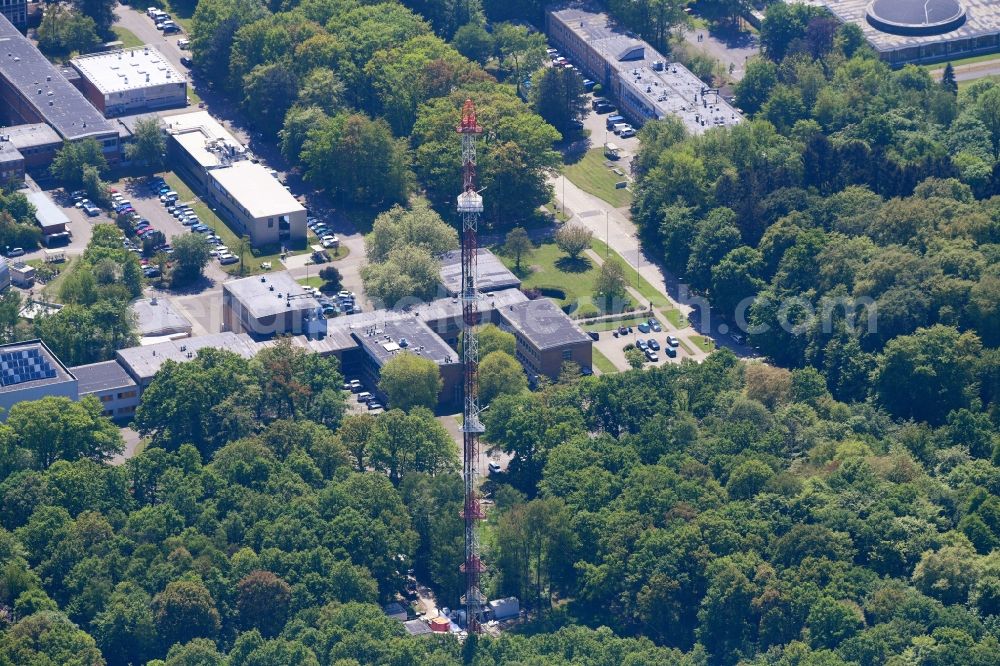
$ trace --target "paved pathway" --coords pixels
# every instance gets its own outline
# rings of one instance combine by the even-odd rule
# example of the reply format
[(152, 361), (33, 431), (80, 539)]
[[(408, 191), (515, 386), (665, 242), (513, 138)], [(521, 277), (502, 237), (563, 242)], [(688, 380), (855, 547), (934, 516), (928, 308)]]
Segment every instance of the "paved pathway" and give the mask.
[(598, 239), (602, 240), (621, 255), (632, 270), (636, 270), (677, 308), (683, 316), (690, 319), (696, 331), (713, 338), (717, 345), (728, 347), (741, 356), (754, 356), (753, 350), (743, 345), (737, 345), (728, 335), (729, 329), (718, 316), (713, 316), (707, 301), (690, 293), (686, 285), (672, 275), (662, 270), (642, 248), (628, 208), (615, 208), (608, 203), (582, 190), (568, 180), (564, 183), (562, 177), (552, 178), (556, 200), (573, 214), (569, 222), (580, 224), (590, 229)]
[[(969, 81), (989, 76), (1000, 75), (1000, 57), (995, 59), (961, 65), (954, 66), (956, 81)], [(930, 74), (934, 80), (940, 81), (944, 70), (944, 64), (940, 68), (931, 70)]]

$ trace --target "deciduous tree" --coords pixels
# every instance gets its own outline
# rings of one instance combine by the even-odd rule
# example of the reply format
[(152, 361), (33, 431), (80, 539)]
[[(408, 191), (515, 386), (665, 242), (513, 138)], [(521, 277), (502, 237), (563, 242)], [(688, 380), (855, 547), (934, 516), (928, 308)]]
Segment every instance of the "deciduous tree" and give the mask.
[(382, 366), (380, 373), (379, 387), (388, 397), (390, 406), (407, 412), (415, 407), (436, 408), (443, 385), (438, 365), (432, 360), (405, 351), (396, 355)]

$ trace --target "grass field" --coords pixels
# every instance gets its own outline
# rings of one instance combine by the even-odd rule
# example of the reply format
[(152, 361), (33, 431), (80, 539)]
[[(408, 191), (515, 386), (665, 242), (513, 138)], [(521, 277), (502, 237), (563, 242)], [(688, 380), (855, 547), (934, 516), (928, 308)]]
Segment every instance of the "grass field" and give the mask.
[(703, 336), (692, 336), (691, 339), (703, 352), (712, 352), (715, 348), (715, 342), (710, 338)]
[(618, 320), (610, 321), (605, 321), (583, 324), (582, 328), (587, 331), (594, 331), (601, 332), (614, 330), (622, 326), (634, 326), (649, 319), (648, 315), (636, 315), (636, 316)]
[[(644, 308), (647, 303), (652, 303), (654, 307), (659, 308), (667, 319), (678, 329), (687, 327), (688, 323), (679, 311), (672, 306), (667, 298), (640, 274), (638, 274), (638, 286), (636, 282), (637, 272), (633, 270), (620, 254), (612, 250), (611, 254), (619, 259), (626, 266), (626, 277), (630, 286), (637, 289), (646, 302), (641, 304)], [(603, 241), (593, 238), (591, 244), (592, 248), (599, 256), (604, 257), (608, 256), (609, 248)]]
[(133, 33), (124, 27), (114, 26), (112, 28), (118, 40), (123, 43), (123, 48), (131, 48), (143, 46), (144, 42)]
[(943, 70), (949, 62), (955, 67), (982, 62), (986, 62), (996, 60), (1000, 60), (1000, 54), (996, 53), (992, 53), (960, 59), (919, 66), (928, 71)]
[(619, 372), (612, 362), (597, 349), (593, 347), (592, 352), (592, 360), (593, 366), (599, 370), (603, 374), (609, 374)]
[(322, 279), (317, 276), (311, 276), (307, 278), (301, 278), (297, 280), (298, 283), (304, 286), (319, 288), (323, 286), (324, 282)]
[(693, 351), (683, 339), (678, 339), (678, 341), (680, 345), (689, 355), (694, 353)]
[(616, 189), (615, 184), (626, 179), (613, 173), (605, 164), (606, 160), (600, 147), (589, 150), (579, 162), (565, 165), (563, 171), (567, 178), (581, 189), (617, 207), (628, 206), (631, 202), (631, 193), (624, 189)]
[(562, 251), (552, 242), (536, 246), (529, 257), (522, 257), (521, 272), (516, 271), (513, 258), (502, 255), (498, 255), (507, 267), (516, 273), (522, 280), (522, 288), (527, 289), (533, 288), (558, 290), (563, 293), (563, 298), (555, 298), (560, 306), (573, 308), (573, 314), (584, 316), (599, 314), (599, 310), (592, 299), (599, 270), (597, 264), (582, 256), (577, 261), (570, 261)]
[[(221, 237), (224, 244), (236, 255), (240, 237), (186, 185), (181, 178), (171, 171), (161, 175), (172, 189), (178, 193), (181, 202), (189, 202), (193, 210), (202, 222), (214, 230), (217, 235)], [(243, 275), (249, 275), (267, 271), (260, 266), (265, 262), (270, 262), (272, 271), (281, 269), (280, 256), (280, 247), (267, 247), (254, 250), (243, 258), (244, 266)], [(232, 274), (240, 274), (240, 263), (223, 267), (226, 272)], [(307, 247), (292, 249), (289, 254), (300, 254), (309, 251)]]

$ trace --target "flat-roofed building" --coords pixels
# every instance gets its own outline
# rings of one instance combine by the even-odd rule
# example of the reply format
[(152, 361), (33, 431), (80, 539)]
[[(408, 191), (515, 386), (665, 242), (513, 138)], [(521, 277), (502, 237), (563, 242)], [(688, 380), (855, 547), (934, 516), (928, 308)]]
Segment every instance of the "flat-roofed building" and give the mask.
[(116, 359), (135, 382), (141, 392), (145, 390), (153, 379), (155, 375), (168, 360), (181, 363), (194, 359), (199, 350), (207, 348), (226, 350), (247, 359), (252, 358), (260, 349), (260, 345), (247, 335), (228, 332), (177, 340), (167, 341), (151, 345), (134, 347), (116, 351)]
[(457, 352), (448, 345), (424, 322), (411, 315), (373, 323), (367, 327), (353, 330), (352, 335), (362, 348), (365, 354), (362, 373), (367, 385), (375, 388), (377, 396), (385, 402), (387, 396), (377, 388), (382, 367), (399, 354), (412, 354), (432, 361), (438, 365), (443, 384), (439, 397), (439, 406), (460, 404), (463, 381), (463, 367)]
[(131, 308), (136, 318), (136, 327), (143, 344), (163, 341), (167, 339), (177, 339), (190, 337), (193, 329), (191, 322), (174, 307), (167, 298), (153, 297), (148, 299), (138, 299), (131, 304)]
[(909, 63), (928, 63), (959, 59), (979, 54), (1000, 52), (1000, 4), (993, 0), (787, 0), (826, 8), (843, 23), (851, 23), (859, 27), (870, 45), (882, 59), (896, 67)]
[(49, 236), (66, 233), (69, 219), (62, 210), (52, 200), (44, 191), (34, 191), (27, 195), (28, 200), (35, 208), (35, 219), (42, 231), (43, 236)]
[(63, 140), (54, 129), (44, 123), (31, 123), (19, 125), (9, 126), (0, 128), (0, 133), (23, 156), (25, 169), (29, 169), (46, 166), (50, 164), (56, 153), (63, 145)]
[(207, 112), (200, 111), (166, 118), (166, 128), (170, 138), (168, 150), (172, 160), (179, 168), (221, 212), (237, 234), (249, 236), (254, 247), (306, 240), (306, 210), (265, 167), (250, 160), (247, 149)]
[(78, 393), (80, 398), (91, 395), (100, 401), (104, 410), (104, 415), (117, 420), (124, 420), (132, 417), (139, 403), (139, 390), (137, 384), (116, 360), (102, 362), (74, 367), (69, 369), (78, 381)]
[(84, 55), (70, 60), (72, 66), (80, 73), (82, 89), (88, 100), (108, 118), (150, 110), (187, 106), (187, 83), (185, 77), (175, 69), (156, 48), (146, 45), (141, 47)]
[(0, 188), (11, 186), (19, 187), (24, 180), (25, 166), (25, 161), (23, 156), (17, 148), (6, 135), (0, 133)]
[(514, 334), (516, 341), (516, 356), (529, 373), (557, 378), (564, 362), (575, 362), (582, 368), (592, 368), (592, 339), (554, 303), (546, 297), (510, 305), (496, 310), (499, 325)]
[(700, 134), (713, 127), (733, 125), (742, 122), (742, 115), (724, 99), (679, 62), (671, 62), (647, 43), (616, 26), (609, 16), (587, 2), (574, 2), (570, 6), (546, 12), (546, 26), (549, 37), (570, 61), (603, 87), (619, 106), (619, 112), (635, 125), (670, 116), (679, 118), (691, 134)]
[[(0, 15), (0, 42), (4, 43), (0, 51), (0, 122), (9, 125), (44, 123), (50, 126), (62, 140), (71, 142), (92, 138), (101, 145), (102, 151), (110, 163), (117, 163), (119, 159), (118, 132), (83, 95), (60, 74), (59, 70), (42, 55), (34, 45), (16, 29), (6, 17)], [(18, 146), (27, 161), (28, 155)]]
[[(513, 272), (504, 265), (502, 261), (488, 249), (479, 248), (476, 255), (477, 269), (476, 287), (481, 292), (492, 292), (520, 287), (521, 281)], [(455, 296), (462, 292), (462, 259), (460, 250), (454, 250), (444, 254), (441, 258), (441, 268), (440, 273), (442, 285), (447, 294)]]
[(9, 414), (10, 409), (19, 402), (32, 401), (49, 396), (61, 396), (74, 400), (78, 400), (78, 383), (76, 378), (40, 339), (0, 345), (0, 420), (5, 420)]
[(27, 9), (27, 0), (0, 0), (0, 14), (4, 15), (18, 30), (25, 30), (27, 26), (27, 18), (28, 14)]
[(317, 300), (285, 271), (270, 274), (229, 281), (223, 284), (223, 330), (238, 333), (246, 333), (258, 340), (268, 339), (278, 335), (301, 335), (322, 339), (327, 333), (327, 321)]

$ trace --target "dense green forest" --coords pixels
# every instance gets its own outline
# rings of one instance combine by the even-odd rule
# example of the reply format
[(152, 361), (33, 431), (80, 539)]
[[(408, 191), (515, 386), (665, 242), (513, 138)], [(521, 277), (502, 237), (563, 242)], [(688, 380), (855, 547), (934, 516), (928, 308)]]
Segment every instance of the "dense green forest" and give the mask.
[[(689, 138), (670, 120), (644, 127), (634, 214), (645, 243), (731, 321), (745, 308), (754, 344), (780, 366), (742, 361), (724, 349), (706, 360), (596, 377), (564, 373), (556, 383), (494, 397), (484, 415), (486, 444), (512, 455), (509, 468), (483, 483), (492, 507), (482, 530), (488, 596), (517, 595), (528, 612), (525, 625), (498, 638), (410, 637), (379, 605), (405, 597), (409, 569), (448, 607), (459, 603), (463, 542), (458, 450), (443, 424), (422, 406), (375, 415), (347, 413), (338, 364), (280, 341), (251, 360), (207, 349), (185, 364), (168, 362), (145, 393), (133, 425), (149, 442), (124, 464), (112, 465), (125, 443), (94, 400), (48, 399), (16, 405), (0, 428), (0, 666), (155, 664), (159, 666), (409, 665), (770, 666), (991, 666), (1000, 660), (1000, 274), (1000, 217), (994, 173), (1000, 139), (1000, 89), (987, 81), (958, 91), (913, 67), (894, 72), (869, 55), (858, 34), (807, 8), (778, 4), (760, 33), (766, 57), (752, 63), (736, 94), (752, 121)], [(442, 208), (459, 182), (453, 130), (461, 100), (472, 91), (494, 133), (484, 144), (483, 177), (498, 191), (490, 219), (505, 223), (540, 203), (557, 133), (516, 96), (516, 85), (537, 55), (537, 41), (513, 25), (479, 35), (481, 20), (541, 19), (538, 1), (411, 0), (407, 2), (201, 0), (194, 18), (194, 53), (201, 72), (241, 102), (260, 132), (280, 134), (283, 150), (316, 184), (351, 202), (385, 208), (419, 187)], [(86, 337), (83, 314), (108, 323), (136, 285), (111, 232), (100, 230), (62, 294), (79, 317), (53, 321), (67, 342), (59, 354), (100, 354), (132, 332), (126, 322)], [(861, 309), (840, 308), (825, 329), (822, 304), (847, 299), (878, 306), (876, 327)], [(613, 8), (649, 10), (653, 0)], [(388, 174), (372, 156), (390, 158)]]
[(985, 412), (997, 423), (1000, 329), (1000, 207), (997, 152), (1000, 141), (1000, 87), (991, 79), (973, 83), (959, 93), (953, 79), (934, 82), (926, 70), (910, 66), (893, 72), (864, 46), (857, 30), (807, 6), (776, 4), (770, 9), (760, 37), (766, 55), (750, 62), (737, 91), (737, 102), (753, 119), (738, 126), (688, 138), (673, 120), (647, 124), (642, 130), (643, 146), (635, 165), (640, 176), (633, 212), (647, 245), (696, 292), (708, 296), (715, 315), (749, 332), (751, 343), (780, 366), (819, 368), (835, 398), (846, 402), (874, 398), (894, 416), (939, 424)]
[[(240, 106), (254, 129), (270, 142), (279, 138), (282, 151), (289, 163), (300, 168), (306, 180), (343, 203), (387, 209), (394, 203), (404, 203), (418, 185), (444, 215), (452, 215), (455, 184), (461, 182), (461, 157), (454, 131), (465, 98), (475, 97), (481, 123), (489, 130), (479, 154), (479, 182), (492, 191), (485, 221), (506, 224), (530, 217), (551, 198), (545, 172), (560, 163), (551, 145), (561, 137), (517, 96), (517, 82), (528, 78), (545, 60), (545, 38), (521, 25), (497, 23), (488, 34), (482, 27), (486, 17), (478, 2), (368, 2), (360, 0), (309, 0), (270, 4), (257, 0), (201, 0), (192, 19), (192, 52), (196, 68), (207, 80)], [(480, 64), (490, 60), (490, 74)], [(459, 32), (454, 46), (446, 42)]]
[(814, 369), (789, 371), (741, 362), (724, 350), (706, 362), (580, 379), (494, 400), (487, 414), (487, 440), (515, 455), (508, 472), (486, 483), (495, 505), (485, 529), (489, 595), (518, 594), (531, 613), (525, 631), (463, 644), (441, 637), (410, 637), (377, 606), (403, 593), (407, 568), (433, 587), (442, 605), (454, 604), (460, 591), (462, 483), (456, 472), (458, 447), (427, 410), (344, 416), (336, 365), (281, 343), (250, 362), (225, 352), (205, 351), (186, 365), (168, 364), (146, 393), (136, 424), (154, 443), (120, 467), (105, 462), (122, 449), (120, 435), (99, 416), (100, 405), (53, 399), (18, 405), (0, 430), (0, 664), (127, 664), (159, 659), (169, 664), (737, 664), (993, 664), (1000, 653), (1000, 497), (1000, 454), (990, 435), (963, 421), (940, 427), (897, 422), (871, 404), (837, 402)]

